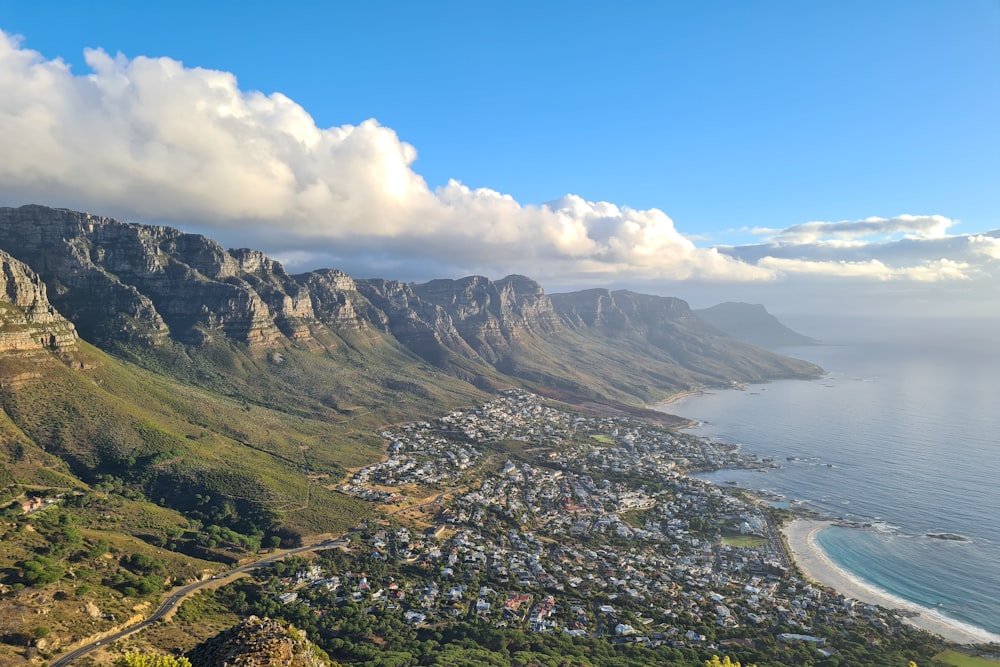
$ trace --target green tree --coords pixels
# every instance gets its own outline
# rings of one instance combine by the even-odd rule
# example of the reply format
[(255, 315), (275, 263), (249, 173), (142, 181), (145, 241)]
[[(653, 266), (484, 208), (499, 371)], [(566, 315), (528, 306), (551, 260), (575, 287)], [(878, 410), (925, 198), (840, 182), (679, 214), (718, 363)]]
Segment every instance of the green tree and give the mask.
[(113, 663), (114, 667), (192, 667), (192, 663), (187, 658), (174, 656), (143, 653), (130, 653), (119, 658)]
[(63, 573), (63, 569), (53, 558), (44, 556), (40, 556), (23, 562), (22, 567), (21, 578), (26, 584), (33, 585), (42, 585), (54, 582), (60, 578)]

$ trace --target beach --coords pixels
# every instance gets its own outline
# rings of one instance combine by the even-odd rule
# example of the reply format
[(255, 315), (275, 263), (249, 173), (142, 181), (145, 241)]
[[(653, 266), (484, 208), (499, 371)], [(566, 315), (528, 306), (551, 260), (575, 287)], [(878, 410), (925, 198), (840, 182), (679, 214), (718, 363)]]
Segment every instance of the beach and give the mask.
[(933, 610), (921, 607), (879, 589), (850, 574), (832, 562), (815, 541), (815, 536), (822, 530), (830, 526), (834, 522), (803, 519), (796, 519), (781, 528), (796, 564), (807, 578), (835, 590), (845, 596), (862, 602), (903, 611), (908, 615), (905, 622), (959, 644), (974, 644), (1000, 642), (999, 636), (971, 625), (946, 617)]

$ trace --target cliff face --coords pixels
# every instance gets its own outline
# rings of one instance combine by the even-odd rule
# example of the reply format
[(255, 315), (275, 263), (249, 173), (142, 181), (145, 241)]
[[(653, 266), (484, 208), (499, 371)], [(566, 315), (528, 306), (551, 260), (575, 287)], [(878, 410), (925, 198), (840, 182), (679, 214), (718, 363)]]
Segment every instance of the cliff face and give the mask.
[[(356, 280), (337, 270), (321, 270), (293, 276), (261, 252), (249, 249), (226, 250), (213, 240), (167, 227), (120, 223), (109, 218), (40, 206), (0, 209), (0, 247), (34, 269), (48, 288), (53, 306), (75, 324), (82, 337), (100, 345), (121, 342), (154, 346), (168, 339), (197, 348), (213, 340), (228, 339), (254, 348), (296, 345), (305, 349), (334, 348), (349, 340), (403, 348), (464, 381), (505, 381), (499, 374), (541, 383), (557, 382), (568, 373), (581, 377), (572, 387), (589, 387), (600, 395), (613, 386), (631, 386), (636, 373), (646, 378), (637, 396), (644, 400), (657, 396), (657, 386), (673, 390), (699, 383), (753, 380), (813, 374), (816, 368), (793, 363), (719, 334), (691, 312), (686, 303), (678, 299), (599, 289), (549, 296), (530, 278), (514, 275), (495, 281), (479, 276), (411, 284), (388, 280)], [(614, 366), (629, 357), (628, 378), (612, 378)], [(585, 367), (597, 368), (598, 382), (578, 372)]]
[(477, 360), (478, 354), (466, 341), (457, 330), (451, 317), (444, 308), (420, 298), (411, 284), (390, 280), (373, 279), (357, 281), (358, 290), (380, 316), (379, 321), (394, 338), (419, 356), (436, 365), (445, 365), (453, 357)]
[(358, 286), (352, 278), (342, 271), (330, 269), (324, 269), (296, 276), (296, 280), (307, 292), (311, 300), (312, 316), (325, 325), (335, 330), (345, 330), (360, 331), (370, 326), (383, 331), (387, 329), (388, 321), (384, 313), (374, 308), (361, 296)]
[(522, 276), (509, 276), (495, 282), (481, 276), (472, 276), (457, 280), (440, 279), (414, 286), (413, 291), (421, 300), (439, 307), (447, 314), (459, 336), (481, 357), (490, 363), (495, 364), (509, 355), (520, 337), (534, 334), (543, 335), (558, 333), (560, 325), (551, 303), (538, 284)]
[(578, 328), (592, 327), (609, 333), (654, 328), (681, 322), (693, 323), (690, 310), (686, 302), (676, 298), (637, 294), (626, 290), (612, 291), (605, 289), (591, 289), (572, 293), (556, 294), (550, 297), (554, 307), (560, 318), (569, 325)]
[[(46, 287), (38, 275), (24, 264), (0, 250), (0, 354), (8, 361), (12, 359), (43, 359), (52, 355), (71, 365), (80, 365), (75, 358), (77, 350), (77, 337), (73, 324), (62, 317), (48, 301)], [(0, 373), (0, 383), (6, 386), (24, 379), (30, 370), (21, 369), (14, 371), (9, 368), (12, 364), (4, 364), (4, 372)]]
[[(215, 337), (227, 337), (253, 347), (271, 345), (283, 340), (301, 341), (310, 339), (310, 324), (317, 321), (314, 298), (307, 284), (288, 275), (281, 265), (258, 251), (246, 249), (227, 251), (210, 239), (165, 227), (119, 223), (111, 219), (72, 211), (36, 206), (0, 209), (0, 246), (37, 269), (46, 282), (54, 286), (53, 303), (75, 323), (83, 336), (96, 342), (119, 341), (154, 345), (169, 336), (183, 343), (201, 344)], [(336, 287), (336, 280), (325, 282), (321, 274), (312, 282), (328, 290), (318, 295), (319, 306), (339, 325), (354, 318)], [(339, 309), (334, 312), (328, 307), (340, 299)]]

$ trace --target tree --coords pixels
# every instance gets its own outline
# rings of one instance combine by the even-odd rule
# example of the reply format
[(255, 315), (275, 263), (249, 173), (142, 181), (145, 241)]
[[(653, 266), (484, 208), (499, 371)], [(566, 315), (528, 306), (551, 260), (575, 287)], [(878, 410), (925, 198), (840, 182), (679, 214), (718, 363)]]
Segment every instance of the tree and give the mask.
[[(705, 667), (742, 667), (740, 662), (732, 662), (729, 656), (725, 656), (721, 661), (717, 655), (713, 655), (712, 659), (704, 661)], [(756, 665), (748, 665), (748, 667), (756, 667)]]
[(21, 576), (22, 580), (27, 584), (32, 585), (42, 585), (54, 582), (63, 576), (63, 568), (53, 558), (44, 556), (39, 556), (23, 562)]
[(113, 663), (114, 667), (192, 667), (192, 663), (187, 658), (164, 655), (145, 653), (129, 653), (117, 660)]

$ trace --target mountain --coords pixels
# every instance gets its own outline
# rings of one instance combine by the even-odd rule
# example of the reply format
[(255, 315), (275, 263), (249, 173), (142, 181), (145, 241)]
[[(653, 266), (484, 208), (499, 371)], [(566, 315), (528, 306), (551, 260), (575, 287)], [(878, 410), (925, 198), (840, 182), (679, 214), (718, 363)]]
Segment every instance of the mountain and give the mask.
[[(225, 249), (209, 238), (167, 227), (124, 223), (88, 213), (35, 205), (0, 209), (0, 517), (0, 619), (47, 618), (43, 637), (20, 622), (0, 622), (0, 664), (17, 664), (32, 651), (50, 651), (82, 641), (106, 620), (134, 616), (136, 599), (148, 599), (172, 581), (193, 581), (266, 546), (292, 546), (319, 534), (339, 534), (376, 513), (376, 506), (337, 489), (349, 472), (383, 457), (385, 424), (420, 420), (489, 399), (499, 388), (522, 387), (593, 413), (634, 415), (676, 426), (687, 421), (645, 407), (691, 388), (819, 374), (819, 368), (719, 334), (678, 299), (602, 289), (549, 295), (532, 279), (515, 275), (496, 280), (477, 276), (415, 284), (383, 279), (359, 280), (333, 268), (294, 274), (256, 249)], [(55, 587), (67, 577), (97, 605), (82, 605)]]
[[(371, 360), (386, 355), (403, 364), (399, 354), (417, 358), (463, 381), (487, 390), (519, 379), (539, 389), (550, 388), (591, 399), (629, 403), (657, 401), (693, 386), (813, 375), (817, 368), (721, 337), (705, 326), (680, 299), (597, 290), (549, 296), (529, 277), (511, 276), (495, 281), (479, 276), (416, 285), (387, 280), (356, 280), (334, 269), (289, 276), (279, 263), (252, 249), (226, 250), (210, 239), (167, 227), (119, 223), (109, 218), (39, 206), (0, 209), (0, 247), (33, 268), (48, 285), (54, 307), (74, 323), (82, 338), (148, 366), (148, 357), (170, 356), (162, 350), (182, 349), (197, 356), (214, 345), (237, 346), (240, 353), (253, 359), (291, 349), (337, 357), (352, 348)], [(298, 388), (323, 403), (344, 403), (300, 382)], [(258, 401), (266, 400), (257, 387), (242, 386), (239, 391)], [(204, 383), (206, 379), (184, 375), (183, 380)]]
[(259, 541), (327, 530), (359, 512), (358, 503), (334, 490), (347, 469), (375, 459), (383, 447), (376, 430), (385, 423), (417, 419), (481, 400), (497, 388), (520, 386), (583, 408), (640, 415), (679, 425), (684, 421), (643, 407), (696, 387), (816, 375), (821, 369), (719, 334), (678, 299), (603, 289), (548, 295), (530, 278), (513, 275), (496, 281), (480, 276), (415, 284), (380, 279), (358, 280), (332, 268), (293, 275), (258, 250), (223, 248), (213, 240), (168, 227), (130, 224), (81, 212), (34, 205), (0, 209), (0, 264), (3, 268), (0, 313), (0, 436), (0, 455), (22, 483), (58, 474), (68, 488), (102, 484), (128, 488), (205, 525), (222, 525)]
[(74, 325), (60, 315), (48, 300), (46, 287), (37, 274), (26, 265), (0, 250), (0, 360), (3, 369), (0, 373), (0, 386), (6, 387), (25, 379), (11, 369), (31, 369), (31, 364), (19, 363), (15, 360), (47, 361), (51, 356), (72, 364), (76, 363), (77, 337)]
[(775, 317), (769, 313), (763, 305), (734, 302), (727, 302), (708, 308), (693, 311), (706, 322), (717, 329), (731, 336), (768, 349), (802, 345), (812, 345), (819, 344), (817, 340), (794, 331), (783, 324)]

